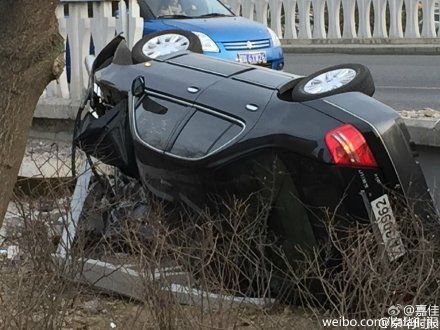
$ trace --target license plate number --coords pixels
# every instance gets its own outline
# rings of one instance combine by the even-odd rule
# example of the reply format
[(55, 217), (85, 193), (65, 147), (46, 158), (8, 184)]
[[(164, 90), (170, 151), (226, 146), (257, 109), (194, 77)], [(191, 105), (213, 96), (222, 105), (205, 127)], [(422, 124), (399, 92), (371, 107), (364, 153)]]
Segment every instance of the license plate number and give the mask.
[(406, 252), (405, 248), (400, 235), (395, 217), (390, 204), (388, 195), (385, 194), (379, 198), (371, 202), (372, 211), (373, 211), (376, 223), (382, 238), (389, 260), (393, 261), (403, 256)]
[(238, 61), (242, 63), (253, 64), (258, 64), (267, 63), (267, 57), (265, 52), (255, 52), (251, 53), (242, 53), (238, 54)]

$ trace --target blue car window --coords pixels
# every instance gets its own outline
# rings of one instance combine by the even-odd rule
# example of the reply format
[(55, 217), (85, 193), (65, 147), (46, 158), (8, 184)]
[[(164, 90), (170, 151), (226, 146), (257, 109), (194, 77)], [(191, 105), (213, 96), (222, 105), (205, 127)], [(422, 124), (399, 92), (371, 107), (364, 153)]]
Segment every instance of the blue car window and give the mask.
[(193, 18), (214, 16), (233, 16), (233, 13), (218, 0), (139, 0), (141, 5), (147, 5), (156, 18), (175, 18), (179, 16), (178, 18)]
[(155, 16), (156, 16), (160, 9), (162, 0), (140, 0), (139, 2), (147, 5)]

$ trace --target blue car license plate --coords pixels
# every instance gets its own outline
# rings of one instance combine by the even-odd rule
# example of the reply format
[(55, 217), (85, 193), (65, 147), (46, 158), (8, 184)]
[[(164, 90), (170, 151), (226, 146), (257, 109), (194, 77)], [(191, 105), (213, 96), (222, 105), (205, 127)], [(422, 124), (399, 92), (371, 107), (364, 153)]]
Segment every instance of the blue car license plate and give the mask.
[(249, 52), (245, 53), (239, 53), (238, 56), (238, 61), (242, 63), (253, 64), (258, 64), (267, 63), (267, 57), (265, 52)]

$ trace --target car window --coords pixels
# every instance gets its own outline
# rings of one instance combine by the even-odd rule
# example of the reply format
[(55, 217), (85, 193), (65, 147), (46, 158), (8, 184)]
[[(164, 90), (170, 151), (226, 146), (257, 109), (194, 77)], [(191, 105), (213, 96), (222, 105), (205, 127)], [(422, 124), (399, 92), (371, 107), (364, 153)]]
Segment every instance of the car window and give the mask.
[(176, 17), (183, 18), (193, 18), (211, 16), (233, 16), (233, 13), (228, 9), (218, 0), (139, 0), (141, 7), (147, 5), (154, 15), (159, 18), (172, 18)]

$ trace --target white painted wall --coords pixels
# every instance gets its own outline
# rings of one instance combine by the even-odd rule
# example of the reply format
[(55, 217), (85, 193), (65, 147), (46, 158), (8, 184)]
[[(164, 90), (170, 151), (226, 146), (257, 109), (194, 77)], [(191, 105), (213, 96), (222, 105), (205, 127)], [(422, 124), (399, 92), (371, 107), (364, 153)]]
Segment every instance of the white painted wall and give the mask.
[(222, 0), (230, 6), (234, 13), (260, 22), (269, 26), (277, 33), (280, 38), (293, 39), (329, 39), (352, 38), (402, 38), (439, 37), (437, 29), (439, 22), (434, 20), (434, 11), (438, 13), (440, 0)]

